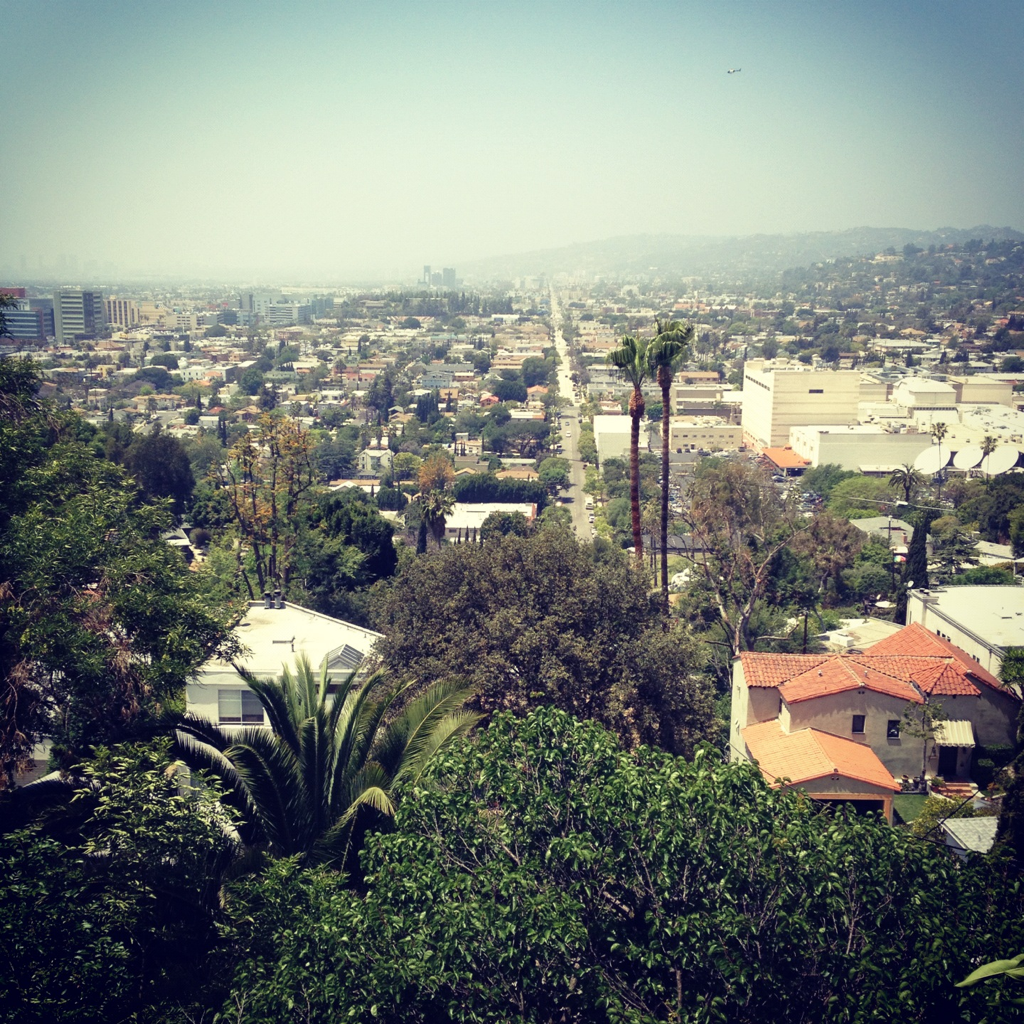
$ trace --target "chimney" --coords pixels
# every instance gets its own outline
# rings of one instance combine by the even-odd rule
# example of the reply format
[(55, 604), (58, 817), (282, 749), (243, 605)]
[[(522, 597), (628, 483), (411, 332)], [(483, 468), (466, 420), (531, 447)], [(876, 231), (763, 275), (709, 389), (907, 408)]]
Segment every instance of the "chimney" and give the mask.
[(284, 609), (284, 602), (282, 596), (282, 591), (279, 589), (275, 589), (274, 594), (274, 607), (278, 609)]
[(274, 606), (272, 598), (271, 590), (266, 590), (264, 593), (265, 609), (272, 609)]

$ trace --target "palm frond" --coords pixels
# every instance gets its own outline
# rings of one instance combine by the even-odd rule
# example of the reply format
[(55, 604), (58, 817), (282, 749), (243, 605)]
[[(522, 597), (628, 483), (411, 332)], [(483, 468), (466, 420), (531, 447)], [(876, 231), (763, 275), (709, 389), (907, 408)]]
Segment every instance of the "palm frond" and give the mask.
[[(384, 673), (378, 670), (367, 681), (351, 698), (345, 715), (340, 725), (340, 736), (336, 734), (339, 749), (335, 769), (336, 775), (340, 773), (351, 774), (367, 762), (382, 720), (400, 693), (404, 691), (405, 687), (395, 689), (381, 700), (373, 700), (374, 692), (384, 679)], [(336, 793), (332, 801), (334, 808), (338, 807), (338, 797)]]
[(354, 670), (348, 674), (344, 680), (339, 684), (335, 692), (331, 697), (331, 704), (328, 722), (329, 731), (331, 736), (336, 736), (338, 728), (338, 724), (345, 711), (346, 705), (351, 695), (356, 688), (358, 670)]
[(285, 678), (290, 679), (290, 673), (280, 681), (256, 676), (244, 667), (234, 665), (235, 670), (257, 696), (267, 715), (271, 730), (293, 749), (297, 749), (299, 742), (293, 704), (290, 698), (292, 687), (285, 686)]
[(319, 831), (328, 824), (333, 778), (332, 748), (333, 744), (326, 730), (326, 714), (322, 708), (302, 724), (299, 765), (310, 813), (315, 819), (315, 825)]
[(275, 745), (239, 743), (227, 752), (241, 781), (257, 811), (260, 827), (276, 853), (286, 855), (301, 852), (306, 847), (312, 826), (310, 810), (302, 782), (301, 771), (297, 760), (289, 749), (280, 744)]
[(195, 716), (188, 716), (178, 728), (178, 741), (183, 760), (191, 767), (209, 771), (229, 790), (241, 798), (242, 810), (277, 849), (291, 851), (297, 842), (296, 829), (291, 826), (306, 817), (302, 812), (301, 780), (296, 755), (266, 728), (248, 728), (230, 734)]
[(474, 712), (458, 710), (447, 715), (408, 746), (400, 771), (395, 775), (394, 785), (405, 783), (416, 785), (433, 756), (457, 738), (463, 736), (476, 726), (483, 716)]
[(360, 684), (356, 673), (349, 674), (333, 693), (326, 663), (315, 673), (307, 659), (299, 657), (293, 670), (286, 668), (278, 680), (261, 679), (239, 667), (239, 676), (254, 690), (272, 726), (226, 731), (198, 716), (186, 716), (177, 729), (178, 745), (185, 762), (215, 775), (244, 816), (246, 841), (265, 840), (272, 856), (299, 854), (321, 863), (345, 864), (354, 843), (358, 847), (368, 821), (355, 822), (361, 807), (390, 818), (395, 812), (395, 779), (416, 782), (433, 754), (477, 723), (480, 716), (461, 710), (471, 690), (454, 680), (436, 684), (412, 702), (385, 728), (383, 723), (409, 684), (380, 693), (386, 675), (378, 670)]
[(400, 773), (405, 774), (402, 763), (411, 753), (416, 754), (427, 742), (431, 731), (449, 714), (462, 707), (473, 691), (459, 680), (445, 680), (433, 684), (422, 694), (410, 703), (379, 739), (373, 750), (373, 756), (394, 778)]
[(608, 353), (607, 362), (621, 370), (628, 381), (635, 389), (639, 389), (649, 376), (650, 368), (647, 353), (648, 341), (639, 337), (631, 335), (624, 335), (620, 346)]
[(674, 320), (664, 321), (656, 320), (656, 335), (649, 345), (646, 352), (653, 372), (661, 368), (672, 370), (687, 353), (689, 342), (693, 334), (693, 325), (684, 325)]
[(349, 779), (345, 794), (345, 808), (338, 820), (338, 824), (343, 824), (352, 819), (361, 807), (369, 807), (388, 817), (393, 817), (396, 808), (390, 793), (390, 779), (385, 770), (376, 762), (370, 762)]

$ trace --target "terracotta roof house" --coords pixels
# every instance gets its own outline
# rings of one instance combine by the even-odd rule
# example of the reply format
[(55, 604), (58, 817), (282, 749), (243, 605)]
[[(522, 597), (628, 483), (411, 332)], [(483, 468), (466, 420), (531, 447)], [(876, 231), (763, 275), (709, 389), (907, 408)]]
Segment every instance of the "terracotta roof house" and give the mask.
[[(968, 781), (975, 747), (1012, 745), (1021, 698), (965, 652), (915, 623), (861, 652), (804, 655), (743, 652), (734, 663), (730, 741), (733, 760), (755, 760), (768, 780), (802, 787), (819, 800), (864, 802), (860, 806), (882, 810), (891, 821), (892, 794), (901, 788), (897, 778), (940, 775), (947, 780)], [(908, 735), (903, 719), (906, 710), (938, 704), (946, 717), (927, 739)]]

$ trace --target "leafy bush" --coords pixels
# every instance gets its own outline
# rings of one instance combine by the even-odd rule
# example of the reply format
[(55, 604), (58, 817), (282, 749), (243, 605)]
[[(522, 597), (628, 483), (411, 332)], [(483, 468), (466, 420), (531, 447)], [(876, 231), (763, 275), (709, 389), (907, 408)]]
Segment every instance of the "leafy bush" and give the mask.
[(1024, 942), (1021, 896), (989, 865), (964, 864), (873, 817), (821, 812), (800, 792), (771, 789), (752, 765), (724, 764), (706, 750), (689, 763), (646, 749), (625, 753), (602, 728), (547, 708), (520, 720), (501, 715), (474, 745), (464, 742), (436, 759), (432, 782), (400, 807), (394, 833), (370, 837), (364, 862), (366, 892), (353, 894), (336, 875), (299, 871), (288, 862), (232, 891), (234, 947), (242, 952), (224, 1015), (253, 1021), (300, 1020), (630, 1022), (679, 1021), (739, 1024), (1009, 1019), (999, 1014), (997, 992), (953, 988), (978, 962)]

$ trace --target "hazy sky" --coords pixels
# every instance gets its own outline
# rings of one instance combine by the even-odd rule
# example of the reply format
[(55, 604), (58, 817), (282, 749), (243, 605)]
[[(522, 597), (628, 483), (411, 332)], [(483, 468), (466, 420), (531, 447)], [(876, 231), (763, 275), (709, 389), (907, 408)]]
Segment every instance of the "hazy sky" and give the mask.
[(878, 226), (1024, 226), (1024, 91), (1019, 63), (1024, 41), (1023, 0), (855, 0), (652, 2), (448, 2), (188, 0), (0, 0), (0, 91), (6, 124), (0, 149), (0, 266), (52, 264), (61, 253), (114, 262), (124, 271), (257, 273), (323, 279), (458, 264), (474, 258), (636, 233), (741, 234)]

